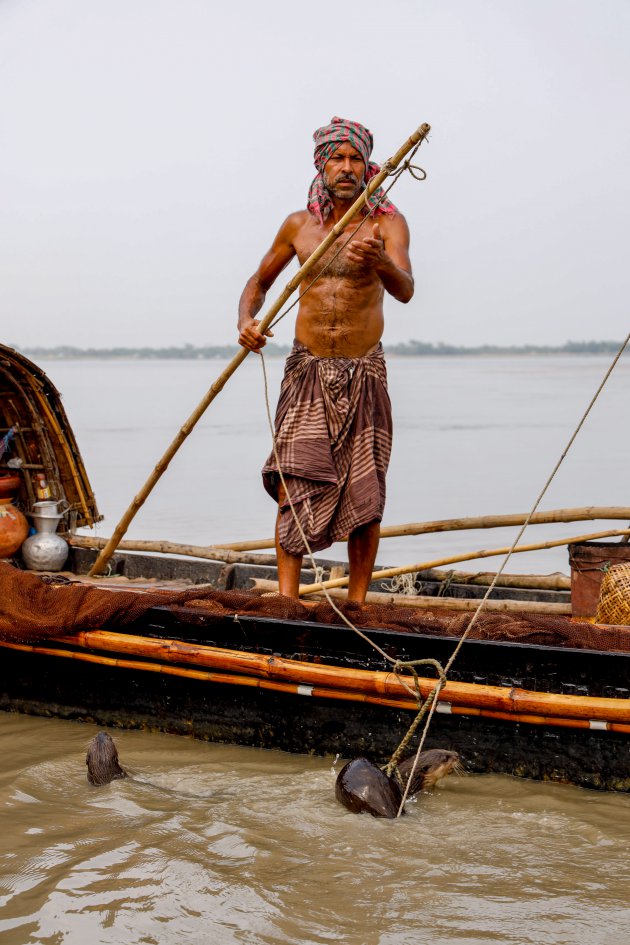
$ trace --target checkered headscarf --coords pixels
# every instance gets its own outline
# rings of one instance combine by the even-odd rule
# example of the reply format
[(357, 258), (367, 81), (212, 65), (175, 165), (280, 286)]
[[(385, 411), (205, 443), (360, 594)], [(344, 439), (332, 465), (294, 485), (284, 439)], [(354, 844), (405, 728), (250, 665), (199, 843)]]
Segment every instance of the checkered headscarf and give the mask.
[[(313, 135), (315, 143), (314, 162), (318, 172), (310, 187), (307, 206), (310, 213), (321, 223), (327, 219), (332, 208), (332, 202), (323, 178), (323, 170), (326, 163), (342, 143), (349, 142), (361, 154), (366, 168), (364, 179), (365, 184), (380, 171), (380, 166), (369, 160), (373, 147), (373, 138), (371, 132), (359, 123), (337, 117), (332, 117), (330, 124), (317, 129)], [(393, 214), (397, 212), (395, 206), (385, 197), (379, 205), (378, 201), (383, 191), (379, 188), (370, 197), (367, 203), (370, 212), (376, 214)]]

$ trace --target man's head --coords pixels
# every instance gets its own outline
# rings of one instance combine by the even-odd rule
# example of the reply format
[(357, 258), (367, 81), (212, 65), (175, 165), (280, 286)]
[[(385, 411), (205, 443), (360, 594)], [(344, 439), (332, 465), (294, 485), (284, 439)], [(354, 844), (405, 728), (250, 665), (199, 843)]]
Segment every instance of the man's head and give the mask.
[(357, 149), (349, 142), (345, 142), (336, 149), (323, 166), (322, 173), (326, 187), (330, 194), (341, 200), (350, 200), (354, 201), (363, 188), (366, 169), (366, 163)]
[[(355, 201), (367, 183), (379, 170), (378, 166), (370, 161), (373, 145), (373, 136), (367, 128), (359, 123), (333, 116), (330, 123), (317, 129), (313, 135), (315, 143), (314, 161), (318, 174), (311, 186), (308, 203), (309, 212), (320, 222), (325, 221), (331, 212), (334, 198), (344, 201)], [(378, 202), (382, 192), (378, 191), (368, 200), (369, 210), (375, 213), (394, 213), (396, 208), (386, 199)]]

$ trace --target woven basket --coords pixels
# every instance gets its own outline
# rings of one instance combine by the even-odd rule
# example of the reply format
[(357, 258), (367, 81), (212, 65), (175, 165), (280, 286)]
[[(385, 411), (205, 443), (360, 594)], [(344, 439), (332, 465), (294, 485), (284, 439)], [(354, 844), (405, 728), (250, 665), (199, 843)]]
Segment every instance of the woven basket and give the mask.
[(602, 582), (597, 613), (595, 619), (597, 623), (620, 625), (630, 625), (630, 563), (613, 565), (605, 574)]

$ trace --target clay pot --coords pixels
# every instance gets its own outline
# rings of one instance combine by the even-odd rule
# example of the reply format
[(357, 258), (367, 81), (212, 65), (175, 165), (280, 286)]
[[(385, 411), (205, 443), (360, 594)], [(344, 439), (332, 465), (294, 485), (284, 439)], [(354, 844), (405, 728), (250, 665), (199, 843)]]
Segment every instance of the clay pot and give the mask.
[(0, 473), (0, 500), (7, 498), (12, 498), (15, 496), (19, 489), (21, 481), (19, 474), (13, 473)]
[(29, 526), (25, 517), (11, 502), (10, 498), (0, 498), (0, 558), (7, 558), (16, 553), (28, 535)]

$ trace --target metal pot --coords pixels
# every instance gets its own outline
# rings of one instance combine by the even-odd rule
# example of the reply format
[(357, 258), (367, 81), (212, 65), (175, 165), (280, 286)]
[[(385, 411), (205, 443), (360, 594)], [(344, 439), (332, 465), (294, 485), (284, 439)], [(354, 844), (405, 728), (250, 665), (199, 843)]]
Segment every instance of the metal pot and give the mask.
[(29, 537), (22, 546), (22, 556), (27, 567), (32, 570), (41, 571), (59, 571), (65, 563), (69, 552), (69, 547), (66, 541), (55, 532), (63, 515), (59, 510), (59, 504), (56, 500), (35, 502), (31, 515), (37, 533)]

